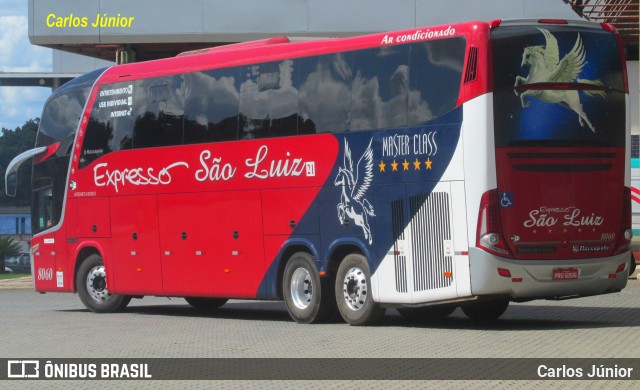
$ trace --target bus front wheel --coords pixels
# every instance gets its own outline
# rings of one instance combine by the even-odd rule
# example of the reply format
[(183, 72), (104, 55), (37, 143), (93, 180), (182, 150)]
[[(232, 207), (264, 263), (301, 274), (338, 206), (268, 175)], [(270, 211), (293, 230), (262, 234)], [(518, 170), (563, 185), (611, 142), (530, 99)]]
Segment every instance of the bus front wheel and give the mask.
[(85, 259), (80, 266), (76, 275), (76, 288), (81, 301), (89, 310), (98, 313), (106, 313), (115, 312), (124, 309), (128, 304), (132, 297), (116, 294), (111, 294), (107, 288), (107, 281), (105, 269), (103, 261), (100, 255), (96, 254), (92, 254)]
[(351, 254), (346, 256), (340, 264), (337, 273), (335, 287), (335, 292), (337, 304), (340, 313), (344, 320), (351, 325), (366, 325), (373, 324), (383, 316), (386, 310), (373, 300), (369, 267), (365, 257), (359, 254)]
[(330, 277), (320, 278), (319, 274), (316, 267), (314, 257), (305, 252), (298, 252), (289, 258), (283, 273), (283, 295), (285, 304), (289, 314), (297, 323), (314, 323), (323, 321), (329, 318), (332, 314), (336, 312), (336, 306), (330, 282)]

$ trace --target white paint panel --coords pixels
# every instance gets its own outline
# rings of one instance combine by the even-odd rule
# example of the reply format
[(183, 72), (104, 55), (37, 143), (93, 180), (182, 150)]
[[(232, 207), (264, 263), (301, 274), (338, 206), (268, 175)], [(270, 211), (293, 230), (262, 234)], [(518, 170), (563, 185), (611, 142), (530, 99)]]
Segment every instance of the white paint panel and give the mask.
[(462, 142), (464, 153), (465, 188), (468, 234), (468, 242), (470, 247), (474, 247), (479, 206), (482, 194), (488, 190), (497, 188), (495, 153), (495, 145), (493, 133), (494, 126), (493, 119), (493, 94), (489, 93), (476, 98), (464, 104), (463, 109)]

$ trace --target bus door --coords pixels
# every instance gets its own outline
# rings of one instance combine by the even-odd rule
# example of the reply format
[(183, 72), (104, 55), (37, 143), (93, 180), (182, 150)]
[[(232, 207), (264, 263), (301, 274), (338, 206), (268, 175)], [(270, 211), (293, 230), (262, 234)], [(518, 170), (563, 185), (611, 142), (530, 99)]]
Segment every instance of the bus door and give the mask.
[(33, 166), (32, 195), (32, 230), (35, 234), (31, 242), (34, 263), (33, 268), (36, 291), (73, 291), (74, 284), (73, 280), (74, 274), (73, 262), (68, 260), (67, 251), (67, 227), (63, 220), (69, 218), (68, 216), (63, 217), (65, 186), (64, 168), (68, 165), (68, 158), (63, 157), (59, 158), (51, 158)]
[[(34, 279), (38, 291), (60, 291), (64, 289), (73, 288), (73, 272), (68, 272), (66, 260), (66, 235), (62, 224), (59, 229), (52, 229), (49, 233), (35, 237), (31, 242), (34, 262)], [(53, 196), (51, 183), (43, 187), (34, 189), (34, 199), (37, 204), (34, 208), (32, 217), (36, 225), (34, 230), (50, 229), (57, 224), (55, 217)]]

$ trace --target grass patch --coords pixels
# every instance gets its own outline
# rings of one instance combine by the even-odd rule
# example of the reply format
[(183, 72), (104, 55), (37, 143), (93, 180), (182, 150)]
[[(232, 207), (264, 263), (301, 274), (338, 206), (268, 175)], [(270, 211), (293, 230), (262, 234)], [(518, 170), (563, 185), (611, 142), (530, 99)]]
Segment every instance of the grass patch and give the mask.
[(2, 273), (4, 274), (0, 274), (0, 280), (14, 279), (18, 278), (31, 276), (31, 274), (21, 273), (10, 273), (12, 274)]

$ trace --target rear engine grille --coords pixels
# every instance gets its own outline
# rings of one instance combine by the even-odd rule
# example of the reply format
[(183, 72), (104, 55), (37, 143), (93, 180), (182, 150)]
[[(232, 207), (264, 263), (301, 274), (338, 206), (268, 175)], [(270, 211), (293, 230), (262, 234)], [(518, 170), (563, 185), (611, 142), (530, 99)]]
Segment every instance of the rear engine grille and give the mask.
[(440, 192), (436, 192), (429, 194), (422, 194), (410, 198), (410, 214), (414, 216), (411, 225), (411, 246), (413, 258), (413, 269), (414, 291), (421, 291), (447, 287), (451, 285), (451, 278), (445, 277), (445, 272), (452, 271), (453, 258), (451, 253), (445, 253), (445, 242), (451, 242), (450, 210), (450, 201), (448, 193)]

